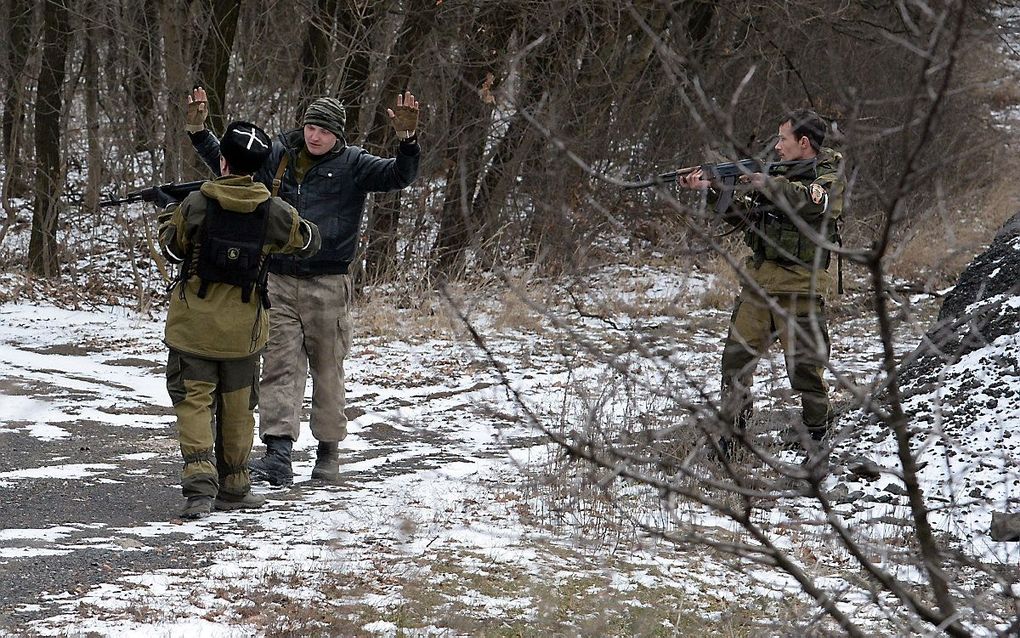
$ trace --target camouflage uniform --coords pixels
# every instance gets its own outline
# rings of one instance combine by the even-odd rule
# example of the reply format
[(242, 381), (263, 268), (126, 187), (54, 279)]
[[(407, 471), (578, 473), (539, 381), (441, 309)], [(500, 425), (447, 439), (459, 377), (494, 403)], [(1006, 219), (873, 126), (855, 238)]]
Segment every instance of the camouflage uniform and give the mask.
[[(822, 376), (831, 350), (825, 315), (825, 297), (831, 294), (833, 279), (829, 272), (831, 253), (810, 240), (790, 218), (797, 218), (833, 243), (838, 241), (836, 222), (842, 213), (845, 182), (841, 172), (842, 156), (830, 149), (821, 147), (812, 170), (786, 176), (771, 176), (763, 191), (736, 198), (724, 219), (745, 228), (745, 241), (753, 251), (745, 267), (755, 285), (745, 284), (737, 297), (723, 351), (721, 413), (722, 421), (742, 430), (751, 414), (753, 402), (750, 392), (755, 367), (772, 343), (778, 338), (784, 349), (787, 372), (792, 389), (801, 395), (803, 424), (816, 439), (824, 433), (832, 417), (827, 384)], [(769, 301), (781, 311), (770, 308)]]
[[(191, 256), (187, 280), (176, 282), (172, 289), (164, 340), (170, 349), (167, 370), (167, 384), (177, 418), (181, 452), (183, 457), (182, 490), (185, 497), (214, 497), (228, 501), (242, 499), (250, 490), (248, 466), (255, 423), (253, 413), (258, 401), (259, 357), (267, 342), (268, 320), (260, 294), (252, 294), (247, 302), (242, 300), (241, 287), (226, 283), (208, 281), (204, 296), (199, 294), (202, 282), (196, 272), (202, 230), (210, 200), (216, 200), (224, 210), (249, 214), (271, 197), (267, 188), (247, 175), (221, 177), (202, 186), (201, 190), (188, 196), (179, 206), (166, 210), (159, 238), (162, 249), (173, 262)], [(278, 198), (272, 198), (267, 212), (262, 254), (285, 253), (307, 256), (318, 250), (320, 239), (316, 225), (300, 219), (295, 209)]]

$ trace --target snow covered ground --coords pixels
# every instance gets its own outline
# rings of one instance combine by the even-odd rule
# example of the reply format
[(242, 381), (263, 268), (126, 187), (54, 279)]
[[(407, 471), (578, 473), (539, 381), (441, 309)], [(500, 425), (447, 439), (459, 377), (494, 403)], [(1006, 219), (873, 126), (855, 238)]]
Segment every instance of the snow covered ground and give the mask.
[[(392, 331), (366, 331), (368, 309), (354, 317), (359, 332), (347, 367), (351, 433), (342, 446), (343, 476), (339, 486), (309, 481), (315, 443), (306, 429), (296, 447), (297, 484), (287, 491), (256, 487), (270, 498), (262, 511), (220, 513), (192, 523), (176, 519), (178, 458), (162, 367), (161, 320), (113, 306), (77, 311), (24, 302), (0, 306), (0, 488), (0, 569), (21, 574), (16, 596), (4, 598), (0, 630), (20, 634), (130, 636), (595, 634), (604, 635), (784, 635), (817, 625), (809, 601), (791, 578), (777, 570), (703, 549), (678, 547), (632, 529), (612, 528), (594, 507), (575, 494), (560, 500), (548, 496), (571, 485), (548, 486), (558, 453), (529, 425), (502, 380), (524, 397), (533, 413), (568, 430), (583, 420), (584, 394), (619, 378), (590, 352), (617, 349), (617, 359), (653, 379), (664, 373), (655, 361), (683, 371), (690, 390), (717, 391), (719, 344), (729, 312), (688, 305), (711, 285), (704, 276), (659, 268), (618, 267), (595, 273), (583, 298), (584, 310), (564, 311), (559, 328), (527, 321), (526, 304), (511, 313), (505, 298), (481, 296), (464, 309), (498, 362), (495, 368), (460, 330), (416, 329), (423, 312), (394, 310)], [(818, 515), (806, 498), (791, 497), (766, 516), (773, 534), (861, 625), (880, 635), (899, 633), (893, 600), (872, 600), (847, 554), (803, 524)], [(905, 505), (885, 479), (864, 482), (842, 471), (827, 479), (826, 487), (849, 486), (838, 510), (850, 527), (869, 526), (876, 539), (890, 541), (887, 565), (907, 582), (923, 580), (907, 563), (895, 567)], [(871, 321), (846, 312), (833, 322), (834, 360), (863, 386), (875, 375), (878, 347)], [(988, 542), (986, 506), (935, 519), (959, 547), (963, 539), (980, 538), (966, 552), (1007, 568), (1017, 562), (1007, 545)], [(790, 406), (781, 356), (762, 367), (757, 391), (766, 403)], [(731, 536), (735, 526), (690, 504), (679, 507), (699, 525)], [(657, 358), (638, 357), (622, 344), (635, 335), (660, 352)], [(657, 504), (637, 490), (634, 504), (655, 519)], [(925, 325), (907, 322), (902, 327), (906, 350)], [(938, 496), (943, 475), (926, 473), (926, 492)], [(1005, 455), (987, 464), (996, 473), (1015, 458)], [(874, 452), (864, 438), (856, 436), (852, 452)], [(592, 316), (612, 305), (614, 326)], [(619, 404), (605, 410), (626, 417), (636, 410)], [(990, 431), (1002, 441), (1006, 424), (1001, 418)], [(912, 309), (930, 315), (931, 300)]]

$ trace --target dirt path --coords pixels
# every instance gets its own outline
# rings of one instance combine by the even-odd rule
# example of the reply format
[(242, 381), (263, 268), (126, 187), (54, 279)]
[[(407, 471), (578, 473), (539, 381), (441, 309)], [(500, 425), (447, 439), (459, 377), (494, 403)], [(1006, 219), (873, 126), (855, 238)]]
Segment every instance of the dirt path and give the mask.
[(9, 326), (0, 337), (0, 444), (0, 633), (27, 634), (45, 630), (70, 614), (105, 615), (93, 606), (104, 590), (161, 573), (199, 573), (221, 562), (224, 555), (284, 554), (298, 546), (331, 543), (345, 525), (361, 539), (372, 535), (373, 522), (348, 513), (355, 495), (360, 507), (392, 511), (426, 522), (435, 503), (425, 503), (422, 515), (408, 513), (428, 499), (413, 491), (457, 467), (472, 475), (477, 464), (505, 454), (509, 447), (532, 445), (535, 439), (526, 432), (479, 418), (477, 395), (492, 391), (493, 384), (459, 359), (459, 346), (428, 353), (434, 365), (426, 370), (407, 363), (406, 347), (364, 344), (348, 367), (351, 435), (343, 445), (342, 479), (339, 485), (318, 485), (308, 481), (316, 445), (306, 431), (295, 450), (296, 486), (286, 491), (257, 486), (271, 500), (259, 513), (219, 513), (195, 523), (178, 520), (180, 458), (164, 386), (164, 356), (156, 323), (97, 319), (88, 313), (68, 313), (69, 326), (58, 327), (25, 309), (0, 309)]

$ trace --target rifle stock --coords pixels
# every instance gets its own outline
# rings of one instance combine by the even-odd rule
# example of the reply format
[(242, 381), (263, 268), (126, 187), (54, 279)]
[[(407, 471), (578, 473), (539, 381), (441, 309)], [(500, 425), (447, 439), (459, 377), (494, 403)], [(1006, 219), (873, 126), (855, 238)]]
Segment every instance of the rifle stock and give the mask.
[(98, 202), (98, 206), (103, 207), (114, 206), (142, 201), (151, 202), (155, 200), (155, 193), (158, 188), (177, 201), (183, 200), (189, 194), (199, 189), (205, 180), (191, 182), (175, 183), (169, 183), (127, 193), (123, 198), (112, 198)]

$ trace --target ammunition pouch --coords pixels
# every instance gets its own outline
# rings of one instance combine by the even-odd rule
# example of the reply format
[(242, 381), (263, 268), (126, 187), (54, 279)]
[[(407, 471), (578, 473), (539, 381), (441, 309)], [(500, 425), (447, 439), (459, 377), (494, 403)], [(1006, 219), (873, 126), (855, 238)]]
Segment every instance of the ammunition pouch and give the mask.
[[(753, 259), (756, 266), (760, 266), (765, 261), (771, 261), (784, 265), (798, 265), (808, 268), (814, 268), (819, 252), (821, 255), (817, 262), (822, 269), (827, 269), (831, 260), (831, 253), (818, 245), (802, 234), (795, 225), (772, 212), (761, 214), (759, 223), (745, 231), (745, 242), (753, 249)], [(838, 243), (838, 233), (835, 227), (835, 221), (831, 221), (832, 227), (829, 239), (834, 243)]]

